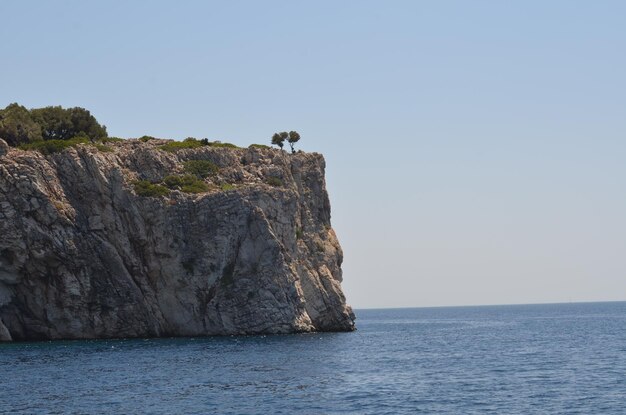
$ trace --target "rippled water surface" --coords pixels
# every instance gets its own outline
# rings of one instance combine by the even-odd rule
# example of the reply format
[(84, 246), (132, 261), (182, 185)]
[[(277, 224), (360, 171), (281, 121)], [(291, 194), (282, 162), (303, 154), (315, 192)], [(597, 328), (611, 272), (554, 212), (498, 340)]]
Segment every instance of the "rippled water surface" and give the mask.
[(0, 413), (130, 413), (317, 414), (508, 413), (626, 414), (626, 302), (612, 303), (370, 310), (357, 311), (359, 331), (352, 333), (181, 339), (55, 342), (0, 344)]

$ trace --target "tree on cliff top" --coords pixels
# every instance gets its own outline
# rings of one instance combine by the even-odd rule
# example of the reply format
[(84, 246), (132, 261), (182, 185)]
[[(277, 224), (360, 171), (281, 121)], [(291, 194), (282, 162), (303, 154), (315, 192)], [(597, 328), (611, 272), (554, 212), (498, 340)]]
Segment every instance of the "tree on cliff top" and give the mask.
[(60, 106), (51, 106), (43, 108), (30, 110), (34, 119), (41, 127), (42, 131), (42, 135), (45, 140), (54, 139), (59, 139), (63, 140), (70, 139), (82, 133), (83, 133), (92, 140), (97, 140), (107, 137), (106, 127), (99, 124), (93, 115), (87, 110), (83, 108), (77, 107), (65, 109)]
[(294, 144), (300, 140), (300, 134), (295, 131), (291, 131), (289, 132), (285, 132), (275, 133), (272, 137), (271, 143), (278, 146), (282, 149), (286, 140), (289, 143), (292, 153), (295, 153)]
[(106, 127), (99, 124), (95, 117), (86, 109), (78, 107), (64, 109), (59, 106), (51, 106), (43, 108), (29, 110), (14, 102), (0, 112), (0, 137), (6, 140), (10, 145), (15, 146), (26, 144), (41, 140), (68, 140), (78, 136), (84, 136), (93, 141), (102, 139), (107, 137)]
[(24, 107), (16, 103), (12, 103), (2, 110), (0, 110), (0, 138), (6, 140), (9, 145), (15, 146), (41, 140), (42, 138), (41, 128), (33, 119), (31, 113)]
[(282, 137), (280, 133), (275, 133), (272, 137), (271, 143), (278, 146), (282, 149), (283, 147), (285, 138)]
[(292, 153), (295, 153), (294, 144), (300, 140), (300, 134), (295, 131), (290, 131), (288, 134), (288, 141), (291, 148)]

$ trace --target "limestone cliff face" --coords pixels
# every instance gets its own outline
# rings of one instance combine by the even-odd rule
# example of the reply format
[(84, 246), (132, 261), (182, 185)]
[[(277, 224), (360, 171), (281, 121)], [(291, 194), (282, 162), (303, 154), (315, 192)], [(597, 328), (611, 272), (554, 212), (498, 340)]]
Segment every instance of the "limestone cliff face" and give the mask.
[[(163, 142), (157, 139), (144, 143), (137, 140), (108, 144), (112, 151), (103, 151), (86, 144), (47, 156), (35, 152), (8, 148), (0, 139), (0, 340), (17, 340), (212, 335), (354, 330), (354, 316), (340, 288), (342, 251), (330, 223), (330, 206), (325, 186), (323, 156), (313, 153), (288, 154), (279, 150), (254, 148), (246, 149), (204, 147), (169, 153), (158, 148)], [(158, 180), (169, 174), (182, 174), (183, 162), (194, 159), (210, 160), (221, 167), (217, 175), (205, 180), (214, 186), (207, 192), (195, 195), (172, 190), (168, 196), (150, 197), (136, 195), (133, 184), (137, 179)], [(267, 185), (269, 177), (280, 178), (282, 186)], [(218, 186), (225, 182), (234, 185), (226, 191)]]

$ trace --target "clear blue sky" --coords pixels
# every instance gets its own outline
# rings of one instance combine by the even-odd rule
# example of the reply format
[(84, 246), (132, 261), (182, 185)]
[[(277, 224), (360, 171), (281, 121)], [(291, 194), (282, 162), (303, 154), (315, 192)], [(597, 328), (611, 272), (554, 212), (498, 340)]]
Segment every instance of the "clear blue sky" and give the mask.
[(608, 1), (288, 1), (169, 2), (157, 1), (5, 1), (0, 2), (0, 107), (16, 101), (30, 107), (55, 105), (87, 107), (116, 136), (207, 137), (242, 145), (267, 142), (274, 131), (296, 129), (302, 134), (301, 149), (325, 153), (327, 161), (327, 180), (333, 208), (333, 222), (345, 251), (344, 288), (354, 307), (382, 307), (609, 300), (626, 300), (626, 1)]

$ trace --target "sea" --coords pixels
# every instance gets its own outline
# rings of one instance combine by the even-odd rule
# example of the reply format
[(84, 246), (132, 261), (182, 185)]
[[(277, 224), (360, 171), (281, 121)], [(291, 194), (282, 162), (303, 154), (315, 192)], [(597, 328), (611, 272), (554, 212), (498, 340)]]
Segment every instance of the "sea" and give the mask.
[(286, 335), (80, 341), (29, 342), (0, 344), (0, 413), (17, 414), (417, 414), (626, 414), (626, 302), (356, 310), (358, 331), (350, 333), (325, 333)]

